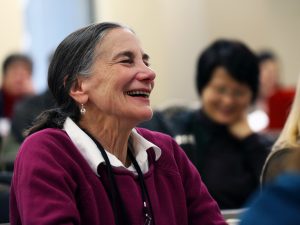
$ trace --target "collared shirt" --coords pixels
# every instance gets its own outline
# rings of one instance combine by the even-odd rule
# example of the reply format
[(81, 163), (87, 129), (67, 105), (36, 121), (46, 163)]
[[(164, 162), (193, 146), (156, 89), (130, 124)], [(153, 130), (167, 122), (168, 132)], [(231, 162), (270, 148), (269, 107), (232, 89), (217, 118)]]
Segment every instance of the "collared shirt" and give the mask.
[[(71, 118), (68, 117), (64, 124), (64, 129), (74, 144), (96, 174), (99, 176), (97, 172), (97, 167), (102, 163), (106, 163), (100, 151), (95, 143), (83, 130), (78, 127), (76, 123), (73, 122)], [(131, 144), (134, 156), (135, 156), (138, 163), (143, 173), (147, 172), (149, 168), (148, 161), (148, 156), (146, 150), (153, 147), (156, 156), (155, 160), (158, 160), (161, 155), (161, 149), (157, 146), (147, 140), (139, 134), (137, 133), (136, 129), (132, 129), (131, 136)], [(123, 167), (135, 173), (137, 172), (132, 164), (128, 167), (125, 167), (123, 163), (115, 156), (109, 152), (105, 149), (109, 160), (112, 166), (117, 167)]]

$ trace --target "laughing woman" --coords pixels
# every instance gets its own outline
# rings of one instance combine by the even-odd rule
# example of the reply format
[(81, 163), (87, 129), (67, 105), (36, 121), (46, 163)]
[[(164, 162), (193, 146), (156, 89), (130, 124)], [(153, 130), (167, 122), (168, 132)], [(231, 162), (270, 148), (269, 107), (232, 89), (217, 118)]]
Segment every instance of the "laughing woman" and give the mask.
[(48, 85), (57, 103), (58, 108), (43, 113), (29, 131), (29, 134), (22, 145), (16, 160), (11, 192), (11, 224), (56, 224), (82, 224), (105, 225), (122, 224), (139, 225), (148, 224), (163, 225), (167, 224), (172, 225), (205, 224), (218, 225), (225, 224), (216, 203), (209, 194), (197, 171), (182, 150), (169, 136), (134, 127), (139, 123), (150, 119), (152, 115), (149, 97), (154, 85), (155, 73), (149, 66), (149, 57), (143, 50), (138, 39), (131, 29), (115, 23), (100, 23), (83, 28), (71, 34), (63, 40), (56, 50), (49, 68)]

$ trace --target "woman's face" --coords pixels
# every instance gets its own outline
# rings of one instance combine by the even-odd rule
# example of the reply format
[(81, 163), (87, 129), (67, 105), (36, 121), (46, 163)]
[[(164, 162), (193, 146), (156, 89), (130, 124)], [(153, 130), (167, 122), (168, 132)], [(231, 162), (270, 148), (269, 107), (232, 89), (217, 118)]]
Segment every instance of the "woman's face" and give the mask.
[(264, 98), (262, 99), (267, 99), (271, 97), (274, 93), (278, 87), (279, 83), (279, 68), (278, 63), (274, 60), (266, 60), (266, 61), (260, 64), (260, 88), (261, 86), (260, 93), (260, 97)]
[(224, 125), (228, 125), (232, 124), (242, 118), (246, 112), (247, 108), (250, 104), (252, 96), (251, 90), (247, 85), (240, 83), (232, 78), (225, 68), (221, 67), (217, 67), (214, 71), (211, 79), (204, 89), (201, 96), (203, 109), (210, 118), (216, 122)]
[(16, 61), (9, 65), (3, 80), (3, 89), (9, 94), (15, 97), (21, 97), (29, 94), (33, 94), (34, 92), (33, 84), (32, 79), (32, 72), (29, 65), (25, 62), (21, 61)]
[(149, 56), (142, 50), (140, 43), (135, 34), (128, 30), (121, 28), (117, 28), (108, 32), (100, 44), (96, 49), (96, 57), (91, 69), (91, 76), (83, 80), (82, 87), (86, 92), (88, 96), (88, 100), (85, 104), (87, 111), (86, 115), (89, 114), (96, 119), (98, 115), (102, 117), (103, 115), (114, 119), (119, 119), (136, 124), (143, 121), (148, 120), (152, 117), (152, 111), (149, 98), (151, 92), (154, 86), (155, 72), (149, 66)]

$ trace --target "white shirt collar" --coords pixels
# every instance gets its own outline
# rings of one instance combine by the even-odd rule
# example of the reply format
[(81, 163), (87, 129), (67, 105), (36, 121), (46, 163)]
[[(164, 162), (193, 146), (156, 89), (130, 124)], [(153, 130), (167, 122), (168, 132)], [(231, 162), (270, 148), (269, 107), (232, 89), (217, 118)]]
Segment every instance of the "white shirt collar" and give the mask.
[[(64, 124), (64, 129), (74, 144), (96, 174), (98, 175), (97, 170), (98, 165), (105, 162), (102, 156), (100, 151), (97, 146), (91, 138), (73, 122), (71, 118), (68, 117)], [(147, 172), (149, 168), (148, 161), (148, 156), (146, 150), (153, 147), (156, 156), (155, 160), (158, 160), (161, 155), (161, 149), (157, 146), (144, 138), (144, 137), (137, 133), (136, 129), (132, 129), (131, 136), (132, 143), (131, 143), (134, 154), (139, 165), (143, 173)], [(136, 172), (134, 167), (131, 163), (130, 167), (126, 168), (120, 160), (112, 154), (105, 150), (112, 166), (117, 167), (123, 167), (133, 172)]]

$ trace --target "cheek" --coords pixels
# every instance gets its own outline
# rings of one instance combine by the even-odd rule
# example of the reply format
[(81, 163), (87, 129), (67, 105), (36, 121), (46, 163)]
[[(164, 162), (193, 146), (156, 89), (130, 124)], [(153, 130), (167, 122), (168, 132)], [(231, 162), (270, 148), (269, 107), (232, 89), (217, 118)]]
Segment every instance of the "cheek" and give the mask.
[(204, 91), (201, 98), (202, 106), (205, 108), (211, 107), (216, 104), (218, 104), (219, 101), (220, 103), (220, 99), (213, 95), (214, 94), (209, 93), (209, 91), (205, 91), (205, 93)]
[(252, 96), (250, 93), (249, 95), (245, 97), (246, 98), (240, 100), (239, 104), (240, 108), (247, 109), (251, 104)]

